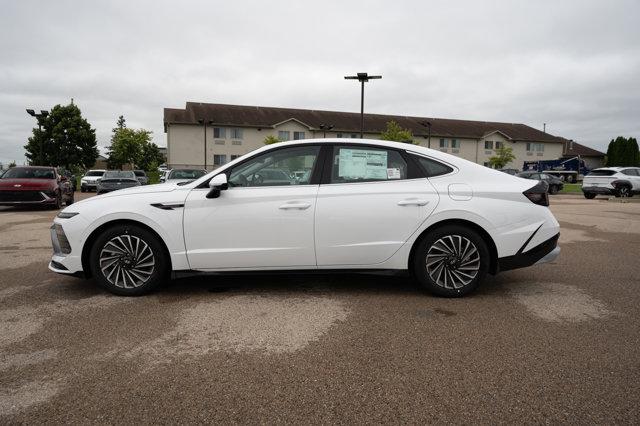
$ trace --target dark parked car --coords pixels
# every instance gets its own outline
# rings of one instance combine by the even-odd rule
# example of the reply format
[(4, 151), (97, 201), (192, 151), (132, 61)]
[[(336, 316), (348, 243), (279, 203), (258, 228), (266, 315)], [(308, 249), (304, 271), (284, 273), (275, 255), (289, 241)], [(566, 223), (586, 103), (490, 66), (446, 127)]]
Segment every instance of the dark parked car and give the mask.
[(502, 168), (504, 169), (499, 169), (499, 171), (512, 175), (517, 175), (519, 172), (520, 171), (516, 169), (506, 168)]
[(547, 183), (549, 188), (548, 190), (549, 194), (555, 194), (563, 189), (564, 184), (562, 180), (556, 177), (549, 175), (545, 173), (541, 173), (536, 171), (526, 171), (517, 174), (518, 177), (535, 180), (543, 181)]
[(115, 170), (111, 171), (106, 171), (98, 182), (97, 187), (97, 194), (101, 194), (117, 190), (141, 185), (133, 171), (122, 171)]
[(207, 172), (206, 170), (198, 169), (172, 169), (165, 178), (165, 182), (170, 182), (174, 183), (191, 181), (199, 178), (205, 175)]
[(149, 183), (149, 179), (146, 174), (145, 171), (141, 170), (134, 170), (134, 173), (136, 176), (141, 185), (146, 185)]
[(24, 166), (20, 167), (14, 167), (6, 171), (0, 178), (0, 205), (42, 205), (57, 209), (61, 208), (62, 204), (71, 205), (74, 201), (74, 192), (70, 183), (66, 177), (59, 175), (54, 167)]

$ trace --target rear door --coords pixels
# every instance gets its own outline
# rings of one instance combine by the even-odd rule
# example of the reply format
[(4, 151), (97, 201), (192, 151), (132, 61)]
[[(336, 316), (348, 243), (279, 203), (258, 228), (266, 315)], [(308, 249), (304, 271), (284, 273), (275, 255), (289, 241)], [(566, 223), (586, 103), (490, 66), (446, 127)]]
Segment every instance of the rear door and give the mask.
[(317, 262), (319, 267), (327, 267), (342, 265), (373, 265), (385, 261), (395, 253), (435, 208), (439, 199), (435, 189), (424, 175), (419, 173), (417, 164), (401, 151), (376, 146), (346, 145), (333, 145), (326, 161), (316, 205), (315, 233)]

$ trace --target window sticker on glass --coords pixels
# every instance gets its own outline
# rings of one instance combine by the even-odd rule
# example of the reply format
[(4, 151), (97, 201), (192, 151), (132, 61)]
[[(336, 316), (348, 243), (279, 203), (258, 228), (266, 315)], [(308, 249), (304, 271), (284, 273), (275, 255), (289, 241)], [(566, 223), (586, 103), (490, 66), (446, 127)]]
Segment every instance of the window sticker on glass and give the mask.
[(387, 165), (387, 151), (375, 150), (351, 149), (341, 148), (339, 151), (339, 177), (349, 179), (374, 179), (383, 180), (388, 178)]
[(401, 179), (401, 173), (399, 168), (387, 168), (387, 179), (391, 180), (396, 179)]

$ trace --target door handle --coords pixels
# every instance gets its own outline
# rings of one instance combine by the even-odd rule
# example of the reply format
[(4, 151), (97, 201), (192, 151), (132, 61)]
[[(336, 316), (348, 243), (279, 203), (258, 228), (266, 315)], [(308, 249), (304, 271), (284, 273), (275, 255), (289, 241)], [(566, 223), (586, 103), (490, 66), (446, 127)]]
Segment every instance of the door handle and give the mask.
[(413, 205), (418, 206), (424, 206), (428, 204), (429, 202), (428, 200), (412, 198), (413, 199), (408, 199), (402, 200), (397, 203), (398, 206), (409, 206)]
[(291, 203), (286, 203), (280, 206), (279, 209), (287, 210), (290, 209), (294, 209), (303, 210), (308, 209), (311, 205), (310, 203), (300, 202), (289, 202)]

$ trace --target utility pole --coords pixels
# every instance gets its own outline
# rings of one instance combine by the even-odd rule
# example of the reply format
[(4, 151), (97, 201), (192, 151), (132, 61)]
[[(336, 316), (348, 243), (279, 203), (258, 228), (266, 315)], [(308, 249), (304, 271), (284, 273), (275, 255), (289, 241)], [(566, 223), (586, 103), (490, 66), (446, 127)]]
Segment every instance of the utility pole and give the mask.
[(428, 148), (431, 148), (431, 128), (432, 124), (431, 121), (427, 121), (425, 122), (420, 122), (420, 124), (428, 128)]
[(198, 122), (202, 124), (203, 124), (204, 132), (204, 168), (206, 171), (207, 165), (207, 158), (206, 160), (207, 154), (207, 121), (203, 119), (199, 119)]
[[(42, 132), (41, 128), (41, 124), (40, 120), (48, 116), (49, 112), (45, 110), (41, 110), (39, 114), (32, 109), (26, 109), (26, 111), (29, 115), (34, 117), (37, 119), (39, 132), (40, 133)], [(44, 159), (43, 160), (44, 154), (43, 150), (44, 146), (44, 142), (41, 136), (39, 151), (39, 165), (43, 165)], [(72, 102), (73, 104), (73, 99)]]
[(366, 73), (358, 73), (354, 76), (345, 76), (344, 79), (354, 80), (358, 80), (361, 84), (361, 123), (360, 138), (363, 139), (364, 125), (364, 83), (372, 79), (381, 79), (382, 77), (381, 75), (375, 76), (371, 76)]

